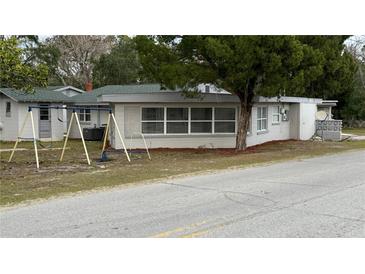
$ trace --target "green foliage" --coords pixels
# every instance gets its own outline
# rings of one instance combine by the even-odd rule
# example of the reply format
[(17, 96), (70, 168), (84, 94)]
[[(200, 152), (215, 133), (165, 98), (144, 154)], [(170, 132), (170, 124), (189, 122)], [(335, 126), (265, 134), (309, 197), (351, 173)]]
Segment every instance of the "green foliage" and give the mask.
[(26, 91), (32, 91), (35, 86), (47, 86), (48, 67), (44, 64), (32, 62), (27, 57), (27, 48), (19, 46), (19, 40), (15, 37), (6, 38), (0, 39), (0, 86), (9, 87)]
[(261, 94), (259, 95), (273, 96), (278, 95), (285, 90), (287, 94), (296, 95), (304, 95), (313, 81), (323, 74), (323, 67), (327, 57), (319, 49), (302, 42), (298, 37), (292, 36), (191, 36), (175, 37), (153, 36), (147, 37), (138, 35), (135, 39), (145, 72), (150, 76), (170, 88), (178, 86), (184, 88), (192, 87), (200, 83), (211, 83), (232, 93), (240, 96)]
[(301, 42), (306, 44), (312, 48), (319, 51), (324, 61), (322, 63), (322, 73), (317, 77), (312, 80), (306, 90), (306, 95), (309, 97), (317, 97), (325, 99), (340, 99), (354, 90), (354, 75), (356, 71), (356, 63), (354, 59), (345, 49), (344, 41), (349, 37), (347, 36), (301, 36), (298, 37)]
[(356, 63), (356, 68), (357, 68), (353, 83), (354, 88), (350, 93), (346, 94), (341, 98), (343, 103), (339, 111), (339, 116), (346, 121), (344, 122), (350, 126), (357, 125), (352, 123), (356, 120), (365, 120), (365, 36), (352, 36), (346, 45), (346, 53), (352, 56), (352, 61)]
[(362, 75), (365, 71), (365, 65), (359, 63), (359, 68), (356, 73), (354, 83), (355, 87), (353, 91), (344, 98), (344, 106), (340, 111), (341, 117), (347, 121), (360, 120), (365, 120), (365, 84), (363, 80), (364, 75)]
[(353, 61), (347, 54), (343, 53), (345, 36), (180, 36), (137, 36), (135, 39), (141, 62), (148, 77), (153, 78), (164, 86), (172, 89), (177, 87), (188, 90), (202, 83), (211, 83), (239, 97), (241, 104), (241, 112), (238, 125), (237, 148), (241, 149), (245, 147), (245, 136), (253, 102), (254, 96), (277, 96), (284, 93), (293, 96), (318, 96), (326, 98), (339, 94), (348, 92), (352, 88), (351, 84), (354, 71)]
[(122, 36), (118, 38), (118, 44), (113, 47), (109, 53), (104, 54), (95, 62), (95, 66), (93, 72), (94, 86), (96, 87), (106, 85), (112, 85), (136, 83), (136, 82), (140, 81), (140, 76), (141, 64), (139, 63), (137, 51), (136, 52), (134, 41), (130, 38), (126, 36)]

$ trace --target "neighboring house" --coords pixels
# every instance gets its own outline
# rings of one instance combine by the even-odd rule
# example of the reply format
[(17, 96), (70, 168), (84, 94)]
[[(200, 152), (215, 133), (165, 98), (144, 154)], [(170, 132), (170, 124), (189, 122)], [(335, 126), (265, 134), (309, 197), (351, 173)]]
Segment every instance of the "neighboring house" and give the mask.
[[(128, 148), (144, 148), (141, 133), (145, 136), (148, 146), (152, 148), (164, 147), (177, 148), (195, 148), (199, 147), (214, 148), (235, 148), (237, 121), (239, 110), (239, 102), (237, 97), (225, 91), (214, 90), (210, 92), (209, 88), (200, 88), (202, 94), (197, 98), (185, 98), (180, 92), (171, 90), (161, 90), (160, 85), (154, 84), (143, 84), (139, 85), (107, 86), (93, 91), (97, 97), (98, 103), (108, 103), (112, 108), (123, 136), (127, 141)], [(263, 97), (256, 97), (252, 112), (249, 135), (247, 137), (248, 146), (255, 145), (274, 140), (285, 140), (289, 139), (308, 140), (315, 134), (315, 115), (317, 111), (317, 105), (322, 103), (321, 99), (294, 97), (269, 98)], [(119, 149), (123, 147), (116, 136), (112, 127), (110, 140), (113, 147)]]
[[(97, 91), (89, 91), (73, 97), (72, 100), (66, 105), (71, 108), (75, 106), (75, 110), (78, 114), (78, 117), (80, 121), (80, 125), (82, 129), (87, 128), (96, 128), (105, 127), (107, 122), (108, 114), (109, 112), (104, 110), (109, 108), (109, 103), (101, 103), (97, 102), (97, 96), (101, 94)], [(69, 137), (75, 139), (81, 138), (79, 130), (77, 125), (78, 124), (74, 123), (71, 125), (71, 129)], [(67, 120), (70, 121), (72, 109), (67, 110)]]
[[(28, 93), (22, 91), (9, 88), (0, 88), (0, 122), (2, 125), (2, 129), (0, 129), (0, 140), (9, 141), (16, 141), (18, 133), (28, 112), (28, 106), (61, 107), (72, 100), (72, 98), (85, 92), (72, 86), (51, 86), (46, 88), (35, 88), (34, 92)], [(47, 108), (42, 109), (34, 108), (32, 110), (34, 117), (36, 139), (52, 141), (58, 141), (63, 139), (64, 132), (67, 125), (66, 113), (63, 109)], [(21, 137), (27, 139), (33, 138), (31, 123), (30, 118), (26, 124), (23, 133)]]

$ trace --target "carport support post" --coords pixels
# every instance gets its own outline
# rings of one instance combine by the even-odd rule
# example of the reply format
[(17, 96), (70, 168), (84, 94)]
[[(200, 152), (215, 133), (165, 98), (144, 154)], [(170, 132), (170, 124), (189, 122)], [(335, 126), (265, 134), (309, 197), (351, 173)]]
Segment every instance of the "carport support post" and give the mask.
[(78, 117), (77, 113), (75, 111), (74, 116), (75, 116), (78, 127), (82, 141), (83, 145), (87, 160), (89, 166), (91, 164), (90, 161), (88, 153), (84, 139), (80, 123)]
[(108, 117), (107, 124), (104, 135), (103, 145), (101, 153), (101, 157), (102, 157), (104, 150), (105, 150), (107, 138), (109, 130), (110, 121), (111, 115), (111, 111), (109, 111)]
[(70, 132), (74, 116), (75, 110), (72, 111), (74, 112), (72, 112), (70, 121), (66, 136), (64, 143), (64, 144), (61, 155), (60, 159), (60, 163), (63, 159), (63, 158), (66, 147)]
[(38, 153), (36, 140), (35, 131), (34, 119), (32, 110), (30, 107), (30, 113), (32, 129), (33, 137), (33, 142), (35, 151), (36, 163), (37, 169), (39, 169), (39, 164)]
[(10, 156), (8, 162), (11, 162), (12, 159), (15, 151), (19, 142), (20, 138), (20, 137), (22, 134), (26, 124), (26, 122), (30, 113), (31, 109), (32, 108), (28, 108), (28, 111), (25, 118), (24, 119), (22, 126), (18, 134), (17, 139)]
[(111, 113), (112, 118), (116, 129), (118, 133), (119, 137), (121, 141), (126, 155), (129, 162), (131, 161), (128, 153), (126, 149), (125, 143), (124, 142), (120, 131), (116, 121), (115, 117), (113, 113)]

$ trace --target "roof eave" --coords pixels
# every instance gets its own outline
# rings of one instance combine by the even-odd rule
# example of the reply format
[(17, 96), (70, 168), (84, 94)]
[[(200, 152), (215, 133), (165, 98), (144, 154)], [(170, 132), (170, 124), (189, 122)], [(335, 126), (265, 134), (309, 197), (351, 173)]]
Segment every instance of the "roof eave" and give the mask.
[(16, 102), (21, 102), (15, 98), (11, 96), (10, 96), (1, 90), (0, 91), (1, 93), (8, 97)]

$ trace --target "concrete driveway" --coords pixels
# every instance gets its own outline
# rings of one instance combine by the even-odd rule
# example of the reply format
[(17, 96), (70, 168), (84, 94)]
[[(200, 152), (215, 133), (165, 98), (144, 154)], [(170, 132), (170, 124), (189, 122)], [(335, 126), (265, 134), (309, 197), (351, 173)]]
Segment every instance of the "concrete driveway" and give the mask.
[(0, 237), (7, 237), (365, 237), (365, 150), (309, 159), (292, 161), (264, 166), (238, 170), (229, 170), (206, 175), (195, 176), (144, 185), (138, 185), (66, 198), (62, 198), (0, 212)]

